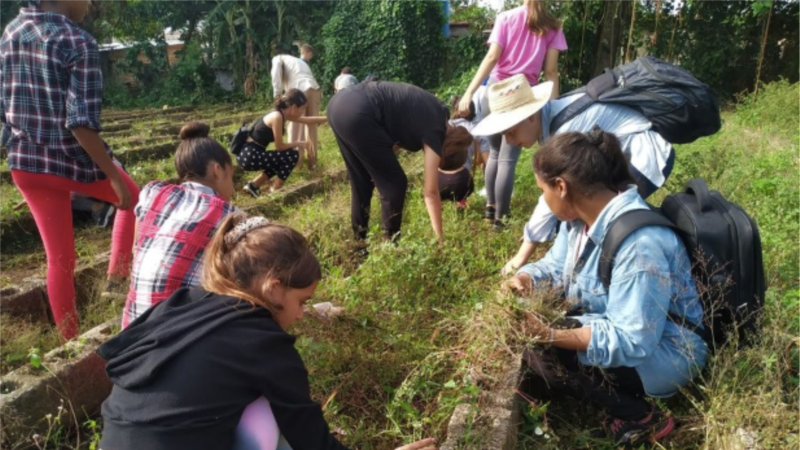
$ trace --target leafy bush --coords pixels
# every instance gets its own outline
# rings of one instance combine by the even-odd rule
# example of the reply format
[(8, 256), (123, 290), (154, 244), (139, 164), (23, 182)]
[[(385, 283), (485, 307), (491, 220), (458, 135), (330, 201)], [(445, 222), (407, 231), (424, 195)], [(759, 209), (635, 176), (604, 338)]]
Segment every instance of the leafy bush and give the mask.
[(351, 67), (355, 76), (361, 78), (371, 72), (379, 73), (381, 79), (407, 82), (426, 88), (432, 88), (440, 82), (442, 75), (442, 61), (445, 54), (445, 40), (441, 31), (444, 21), (441, 3), (433, 1), (412, 2), (399, 0), (363, 1), (348, 0), (338, 2), (335, 12), (322, 30), (322, 38), (324, 47), (322, 80), (334, 80), (344, 66)]

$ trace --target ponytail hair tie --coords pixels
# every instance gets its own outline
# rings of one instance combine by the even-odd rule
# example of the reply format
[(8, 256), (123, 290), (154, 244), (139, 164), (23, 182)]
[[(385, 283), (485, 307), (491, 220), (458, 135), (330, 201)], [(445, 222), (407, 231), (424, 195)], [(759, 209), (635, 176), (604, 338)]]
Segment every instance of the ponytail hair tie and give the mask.
[(232, 229), (226, 233), (224, 239), (226, 244), (231, 247), (238, 243), (246, 234), (255, 229), (262, 228), (270, 225), (269, 220), (263, 217), (256, 216), (254, 217), (250, 217), (240, 222)]
[(604, 136), (605, 132), (598, 125), (594, 125), (594, 126), (590, 132), (586, 133), (587, 138), (592, 145), (599, 147), (604, 143)]

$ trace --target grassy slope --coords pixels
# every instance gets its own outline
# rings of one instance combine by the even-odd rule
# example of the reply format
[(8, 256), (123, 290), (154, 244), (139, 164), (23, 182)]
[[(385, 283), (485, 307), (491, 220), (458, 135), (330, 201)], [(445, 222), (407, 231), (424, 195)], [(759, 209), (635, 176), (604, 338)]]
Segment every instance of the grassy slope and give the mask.
[[(480, 199), (473, 198), (467, 216), (459, 216), (449, 204), (444, 213), (446, 244), (437, 249), (416, 179), (408, 194), (401, 245), (395, 246), (371, 242), (369, 258), (361, 265), (350, 240), (348, 187), (344, 185), (287, 212), (279, 219), (308, 235), (321, 258), (326, 273), (316, 299), (347, 306), (347, 316), (330, 322), (308, 319), (297, 328), (298, 346), (309, 369), (314, 397), (321, 402), (332, 425), (347, 432), (341, 439), (362, 449), (384, 449), (400, 442), (433, 434), (441, 439), (453, 406), (463, 401), (483, 406), (482, 388), (490, 388), (505, 363), (519, 351), (518, 327), (509, 300), (497, 295), (500, 266), (514, 252), (522, 225), (538, 196), (530, 166), (531, 150), (526, 150), (518, 167), (511, 232), (493, 233), (480, 219)], [(723, 352), (712, 362), (703, 382), (666, 403), (682, 424), (671, 446), (675, 448), (732, 448), (730, 442), (738, 427), (753, 433), (764, 448), (792, 448), (798, 445), (797, 425), (798, 245), (798, 188), (797, 85), (774, 84), (767, 87), (758, 99), (746, 99), (735, 113), (725, 113), (725, 126), (719, 134), (679, 148), (676, 169), (665, 191), (678, 191), (686, 180), (699, 175), (751, 213), (758, 221), (763, 237), (766, 269), (770, 282), (762, 341), (752, 348), (741, 352)], [(611, 448), (606, 441), (590, 439), (588, 430), (596, 425), (596, 413), (573, 401), (526, 409), (519, 448)], [(373, 232), (378, 232), (379, 204), (373, 200)], [(472, 436), (464, 448), (480, 448), (480, 435)], [(419, 166), (419, 157), (404, 158), (405, 166)], [(536, 426), (544, 428), (550, 439), (533, 435)]]

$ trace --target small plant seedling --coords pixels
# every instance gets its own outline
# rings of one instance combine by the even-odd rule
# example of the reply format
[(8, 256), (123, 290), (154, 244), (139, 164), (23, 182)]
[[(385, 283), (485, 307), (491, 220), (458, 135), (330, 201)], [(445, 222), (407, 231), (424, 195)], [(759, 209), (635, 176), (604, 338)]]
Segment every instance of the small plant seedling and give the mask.
[(30, 365), (35, 369), (40, 369), (42, 366), (42, 359), (40, 351), (37, 347), (31, 347), (28, 353), (28, 357)]

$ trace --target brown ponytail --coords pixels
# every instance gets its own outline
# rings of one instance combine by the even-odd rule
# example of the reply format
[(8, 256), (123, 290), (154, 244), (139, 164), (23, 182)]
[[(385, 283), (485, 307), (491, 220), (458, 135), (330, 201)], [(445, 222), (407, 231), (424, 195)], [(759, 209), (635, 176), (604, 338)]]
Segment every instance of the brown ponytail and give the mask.
[(179, 177), (183, 181), (206, 178), (209, 162), (216, 162), (225, 168), (233, 165), (230, 153), (215, 140), (208, 137), (210, 128), (207, 124), (200, 122), (190, 122), (182, 126), (180, 133), (181, 141), (176, 151), (174, 164)]
[(596, 125), (590, 133), (569, 132), (557, 135), (540, 148), (534, 157), (533, 166), (536, 175), (544, 182), (551, 186), (555, 185), (555, 178), (560, 177), (568, 180), (582, 196), (591, 197), (594, 193), (603, 188), (614, 191), (624, 190), (627, 186), (635, 182), (628, 169), (628, 162), (621, 150), (619, 141), (613, 133), (605, 132)]
[(253, 304), (261, 306), (273, 311), (280, 308), (249, 292), (254, 282), (264, 278), (277, 278), (283, 286), (296, 289), (306, 288), (321, 279), (321, 268), (318, 260), (311, 250), (305, 237), (290, 227), (271, 223), (245, 232), (243, 236), (231, 243), (226, 237), (238, 225), (249, 219), (245, 213), (234, 213), (227, 217), (220, 225), (211, 243), (205, 252), (202, 285), (205, 290), (218, 294), (240, 298)]
[(550, 30), (557, 30), (561, 28), (561, 22), (552, 15), (546, 8), (543, 0), (527, 0), (527, 21), (528, 29), (533, 33), (539, 36), (542, 36)]
[(291, 89), (279, 97), (275, 101), (275, 108), (279, 110), (283, 110), (288, 108), (292, 106), (298, 106), (298, 107), (306, 105), (307, 101), (307, 98), (303, 92), (297, 89)]

